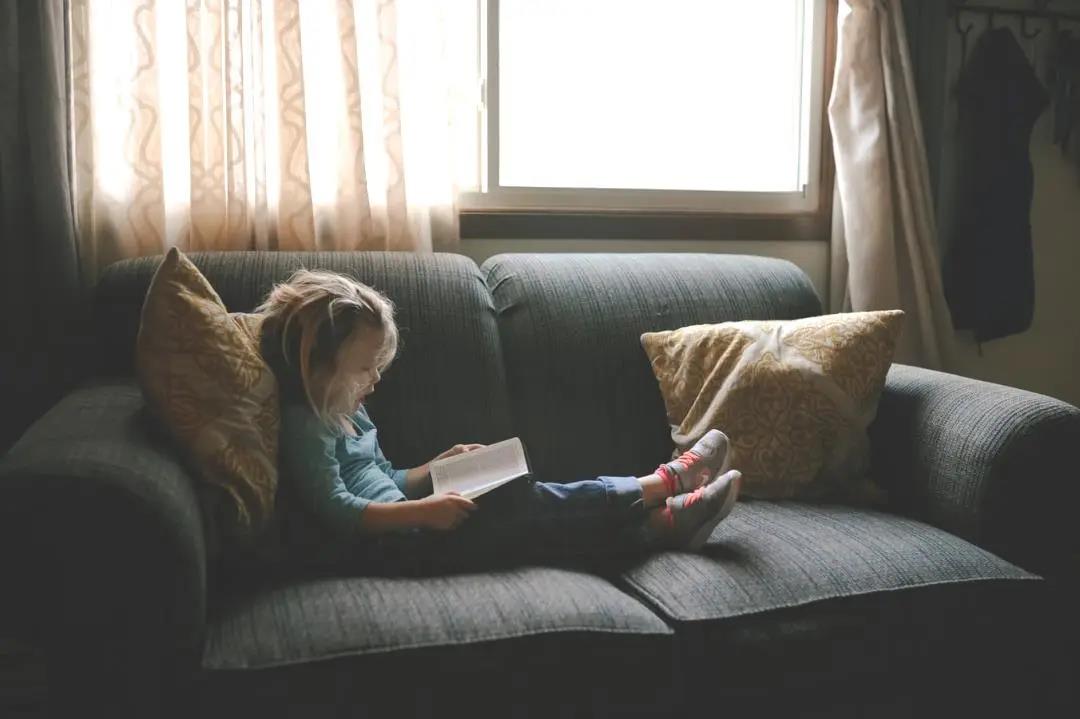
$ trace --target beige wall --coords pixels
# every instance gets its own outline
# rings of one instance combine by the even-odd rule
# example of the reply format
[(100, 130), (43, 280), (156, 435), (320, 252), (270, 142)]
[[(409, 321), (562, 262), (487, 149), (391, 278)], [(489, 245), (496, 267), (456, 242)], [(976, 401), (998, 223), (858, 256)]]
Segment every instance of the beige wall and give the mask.
[(517, 252), (696, 252), (759, 255), (787, 259), (802, 268), (809, 276), (823, 302), (827, 295), (828, 244), (824, 242), (804, 241), (708, 241), (686, 240), (601, 240), (521, 239), (508, 240), (488, 239), (467, 239), (462, 241), (462, 253), (471, 257), (479, 264), (494, 254)]

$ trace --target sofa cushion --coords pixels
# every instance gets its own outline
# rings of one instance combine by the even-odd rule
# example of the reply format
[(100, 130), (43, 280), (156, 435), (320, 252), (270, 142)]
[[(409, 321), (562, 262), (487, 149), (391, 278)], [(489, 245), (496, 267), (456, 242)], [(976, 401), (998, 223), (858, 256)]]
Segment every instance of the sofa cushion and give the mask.
[(585, 685), (614, 687), (629, 680), (628, 697), (645, 676), (666, 682), (671, 661), (671, 629), (644, 605), (599, 577), (558, 568), (535, 566), (495, 572), (453, 574), (434, 577), (309, 577), (279, 582), (230, 597), (211, 613), (203, 661), (205, 686), (217, 709), (234, 703), (250, 711), (252, 698), (279, 697), (297, 711), (303, 707), (314, 715), (323, 703), (347, 703), (354, 712), (389, 698), (398, 711), (411, 715), (406, 705), (426, 690), (458, 687), (473, 708), (479, 701), (530, 687), (549, 694), (557, 681), (561, 697), (579, 668)]
[[(369, 409), (380, 430), (382, 448), (396, 467), (418, 466), (455, 443), (488, 443), (512, 436), (497, 324), (489, 293), (474, 262), (465, 256), (450, 254), (423, 255), (385, 252), (220, 252), (188, 254), (231, 312), (251, 312), (276, 282), (284, 281), (296, 268), (321, 269), (346, 273), (386, 293), (395, 304), (401, 333), (400, 352), (369, 401)], [(131, 375), (139, 313), (151, 277), (163, 258), (159, 256), (125, 260), (106, 268), (96, 289), (95, 312), (101, 351), (100, 373)]]
[(1000, 670), (1046, 636), (1035, 625), (1046, 599), (1046, 582), (961, 539), (914, 520), (835, 505), (755, 500), (741, 502), (716, 530), (700, 554), (670, 552), (654, 554), (618, 568), (622, 583), (675, 625), (681, 661), (696, 669), (684, 675), (690, 689), (719, 672), (726, 672), (728, 684), (750, 691), (821, 688), (835, 682), (839, 692), (887, 677), (894, 691), (907, 692), (904, 682), (943, 679), (946, 683), (962, 669), (972, 678), (991, 669)]
[(593, 632), (599, 634), (668, 635), (671, 629), (642, 604), (597, 576), (551, 567), (524, 567), (497, 572), (420, 577), (330, 577), (297, 579), (227, 598), (211, 617), (203, 663), (206, 669), (252, 669), (320, 660), (345, 655), (367, 655), (449, 645), (509, 639), (549, 632)]
[(718, 620), (837, 598), (940, 584), (996, 580), (1037, 582), (1041, 579), (955, 536), (911, 519), (869, 510), (857, 510), (838, 505), (746, 500), (738, 503), (730, 516), (718, 526), (701, 553), (664, 552), (650, 555), (623, 572), (622, 579), (665, 617), (682, 622)]
[(516, 430), (525, 442), (537, 479), (564, 482), (600, 475), (648, 473), (671, 455), (672, 447), (662, 398), (639, 338), (645, 332), (742, 319), (791, 319), (820, 313), (820, 304), (807, 276), (790, 262), (766, 258), (708, 254), (503, 254), (490, 258), (481, 266), (497, 309)]

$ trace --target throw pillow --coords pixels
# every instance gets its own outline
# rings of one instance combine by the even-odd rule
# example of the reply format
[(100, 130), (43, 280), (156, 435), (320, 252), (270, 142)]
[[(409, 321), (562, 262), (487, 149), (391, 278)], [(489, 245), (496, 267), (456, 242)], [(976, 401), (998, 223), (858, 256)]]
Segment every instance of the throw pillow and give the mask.
[(276, 379), (259, 352), (260, 315), (230, 314), (211, 285), (188, 258), (172, 247), (150, 282), (142, 312), (136, 348), (136, 371), (151, 410), (164, 424), (202, 480), (223, 490), (232, 499), (231, 526), (221, 527), (223, 534), (255, 535), (272, 516), (277, 480), (278, 406)]
[(646, 333), (640, 336), (663, 395), (677, 455), (690, 447), (712, 427), (726, 432), (731, 442), (732, 466), (743, 472), (743, 495), (758, 498), (835, 498), (849, 501), (874, 502), (884, 495), (868, 478), (869, 460), (868, 426), (874, 417), (904, 318), (899, 310), (828, 315), (791, 321), (745, 321), (687, 327), (671, 331)]

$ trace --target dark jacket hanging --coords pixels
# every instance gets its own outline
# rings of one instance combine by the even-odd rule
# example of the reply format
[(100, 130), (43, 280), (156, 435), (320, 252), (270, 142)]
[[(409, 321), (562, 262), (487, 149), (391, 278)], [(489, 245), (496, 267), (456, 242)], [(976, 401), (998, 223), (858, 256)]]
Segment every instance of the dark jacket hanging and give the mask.
[(1030, 326), (1034, 310), (1034, 280), (1030, 212), (1034, 179), (1028, 148), (1034, 122), (1047, 106), (1048, 96), (1011, 31), (999, 27), (982, 33), (958, 79), (956, 91), (958, 106), (958, 183), (954, 233), (944, 261), (945, 291), (956, 329), (972, 329), (980, 342), (1024, 331)]

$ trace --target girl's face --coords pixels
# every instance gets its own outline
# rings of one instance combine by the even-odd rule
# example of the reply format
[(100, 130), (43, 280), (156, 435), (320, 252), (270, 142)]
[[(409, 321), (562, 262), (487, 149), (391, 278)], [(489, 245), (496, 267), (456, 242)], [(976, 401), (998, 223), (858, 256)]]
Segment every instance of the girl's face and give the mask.
[(354, 331), (339, 349), (336, 358), (336, 371), (331, 379), (329, 408), (332, 412), (352, 414), (358, 410), (367, 396), (372, 393), (381, 376), (377, 366), (377, 360), (384, 341), (384, 331), (362, 326)]

